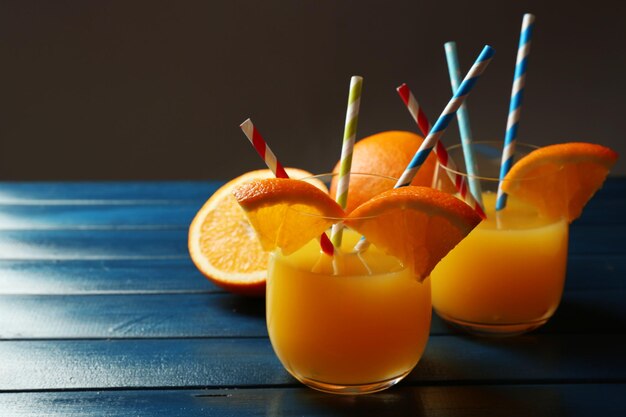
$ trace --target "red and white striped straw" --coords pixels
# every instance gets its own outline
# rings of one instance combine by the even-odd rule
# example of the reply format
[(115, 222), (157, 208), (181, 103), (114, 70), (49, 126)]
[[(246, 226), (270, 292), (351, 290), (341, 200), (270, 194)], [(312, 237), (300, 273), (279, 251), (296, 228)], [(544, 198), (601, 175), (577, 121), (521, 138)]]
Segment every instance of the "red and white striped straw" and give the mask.
[[(486, 214), (481, 206), (474, 198), (469, 190), (467, 182), (465, 177), (457, 173), (456, 164), (449, 156), (443, 144), (438, 140), (433, 149), (439, 162), (445, 169), (450, 179), (454, 184), (462, 199), (484, 219), (486, 218)], [(400, 96), (413, 118), (416, 122), (423, 135), (427, 136), (430, 131), (430, 124), (425, 114), (407, 85), (403, 83), (397, 90)]]
[[(240, 126), (242, 130), (253, 146), (254, 148), (277, 178), (289, 178), (287, 173), (256, 128), (250, 119), (246, 119)], [(320, 245), (323, 252), (330, 256), (334, 256), (334, 246), (326, 234), (322, 233), (320, 240)]]
[(240, 127), (255, 149), (264, 161), (269, 169), (272, 171), (277, 178), (289, 178), (287, 173), (258, 131), (250, 119), (246, 119), (240, 126)]

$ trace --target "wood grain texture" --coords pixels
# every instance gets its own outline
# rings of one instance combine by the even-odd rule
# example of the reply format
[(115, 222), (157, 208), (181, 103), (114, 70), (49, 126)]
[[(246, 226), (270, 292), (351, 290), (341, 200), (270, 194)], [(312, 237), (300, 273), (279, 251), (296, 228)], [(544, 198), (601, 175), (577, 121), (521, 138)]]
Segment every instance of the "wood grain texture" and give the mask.
[(610, 289), (608, 288), (622, 289), (626, 289), (626, 257), (619, 255), (605, 255), (601, 254), (593, 255), (570, 255), (568, 256), (567, 275), (565, 290), (578, 289), (582, 290), (587, 289)]
[(145, 230), (141, 231), (129, 230), (65, 230), (37, 231), (29, 230), (27, 231), (6, 231), (0, 234), (0, 260), (6, 259), (11, 260), (103, 260), (126, 259), (136, 260), (147, 259), (185, 259), (189, 257), (187, 247), (187, 230)]
[[(123, 229), (187, 229), (192, 219), (205, 201), (205, 198), (191, 201), (160, 200), (102, 200), (98, 202), (62, 200), (53, 201), (42, 201), (34, 200), (29, 203), (0, 204), (0, 230), (57, 230), (88, 229), (92, 230)], [(574, 223), (574, 229), (578, 226), (618, 224), (626, 210), (626, 201), (592, 200), (581, 218)]]
[(496, 385), (460, 386), (412, 386), (402, 383), (387, 391), (361, 397), (333, 396), (302, 387), (294, 388), (289, 387), (261, 389), (155, 390), (11, 393), (0, 394), (0, 408), (10, 417), (117, 417), (161, 416), (175, 417), (281, 416), (288, 417), (352, 416), (369, 417), (389, 416), (488, 417), (585, 417), (589, 416), (622, 417), (626, 404), (626, 384)]
[[(156, 294), (41, 295), (0, 295), (0, 339), (82, 339), (197, 337), (266, 337), (264, 299), (252, 299), (221, 293), (186, 293)], [(565, 294), (558, 310), (547, 326), (538, 331), (553, 334), (626, 334), (626, 290), (598, 290), (572, 291)], [(448, 334), (456, 332), (435, 317), (432, 324), (431, 335)]]
[(102, 294), (201, 292), (223, 292), (203, 276), (188, 258), (174, 259), (104, 260), (28, 260), (22, 261), (0, 260), (0, 294), (39, 294), (43, 295)]
[[(242, 338), (168, 339), (75, 340), (41, 341), (0, 341), (0, 389), (9, 391), (32, 390), (189, 387), (204, 388), (249, 387), (283, 385), (295, 385), (296, 381), (283, 369), (266, 338)], [(458, 336), (432, 336), (424, 355), (416, 369), (406, 378), (409, 383), (467, 384), (506, 383), (585, 383), (626, 382), (626, 363), (623, 359), (626, 335), (549, 335), (531, 334), (515, 338), (499, 340), (476, 339)]]
[(136, 181), (114, 182), (107, 181), (89, 182), (0, 182), (0, 204), (56, 204), (60, 202), (67, 204), (68, 200), (76, 204), (111, 204), (111, 200), (125, 204), (148, 203), (152, 202), (161, 203), (166, 202), (170, 203), (206, 200), (224, 181), (208, 180), (206, 181)]
[[(100, 260), (123, 259), (179, 259), (188, 257), (187, 244), (187, 230), (36, 230), (14, 231), (9, 230), (0, 234), (0, 260)], [(623, 237), (626, 233), (626, 224), (618, 225), (580, 225), (571, 228), (569, 255), (581, 255), (596, 254), (621, 256), (626, 254), (626, 247), (622, 246)]]
[(554, 317), (542, 329), (520, 337), (498, 340), (467, 337), (434, 317), (428, 346), (422, 361), (400, 386), (379, 394), (360, 398), (328, 396), (302, 387), (283, 368), (273, 352), (266, 333), (263, 299), (249, 299), (228, 294), (206, 280), (193, 266), (187, 252), (187, 227), (194, 213), (221, 182), (97, 183), (0, 183), (0, 416), (137, 416), (142, 415), (197, 416), (281, 415), (290, 416), (356, 415), (513, 416), (622, 416), (626, 405), (626, 302), (626, 248), (623, 243), (626, 180), (610, 179), (571, 228), (567, 278), (563, 299)]
[[(142, 259), (102, 260), (98, 259), (84, 260), (0, 260), (0, 294), (61, 294), (148, 293), (196, 292), (222, 292), (219, 288), (203, 277), (188, 258), (183, 257), (176, 259)], [(619, 256), (587, 255), (570, 255), (568, 260), (567, 277), (565, 290), (610, 289), (626, 289), (626, 258)]]
[(226, 294), (147, 294), (63, 296), (17, 295), (0, 296), (0, 339), (78, 339), (85, 338), (96, 339), (125, 338), (179, 337), (266, 337), (265, 313), (264, 299), (247, 299)]
[(15, 230), (71, 230), (75, 229), (84, 230), (129, 229), (134, 230), (157, 229), (175, 229), (186, 230), (197, 212), (201, 206), (201, 202), (180, 204), (108, 204), (90, 205), (63, 204), (51, 205), (8, 205), (0, 206), (0, 231)]
[[(53, 201), (68, 200), (81, 201), (102, 201), (106, 200), (129, 201), (133, 202), (157, 200), (157, 202), (202, 201), (209, 197), (224, 181), (209, 180), (205, 181), (104, 181), (82, 182), (0, 182), (0, 204), (24, 204), (31, 201), (36, 201), (44, 205), (46, 200)], [(609, 177), (603, 186), (596, 194), (589, 204), (592, 205), (605, 200), (621, 201), (626, 193), (626, 183), (622, 177)]]

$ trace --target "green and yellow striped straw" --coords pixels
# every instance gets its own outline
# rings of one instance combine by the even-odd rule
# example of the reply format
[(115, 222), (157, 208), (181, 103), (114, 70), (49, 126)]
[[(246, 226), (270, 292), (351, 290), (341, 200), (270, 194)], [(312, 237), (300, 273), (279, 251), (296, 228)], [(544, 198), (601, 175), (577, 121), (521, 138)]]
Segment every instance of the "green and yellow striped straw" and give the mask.
[[(363, 78), (359, 76), (352, 76), (351, 78), (349, 95), (346, 116), (339, 174), (335, 199), (340, 206), (345, 209), (347, 202), (354, 143), (355, 142)], [(343, 224), (334, 224), (332, 230), (331, 239), (335, 247), (341, 247)]]

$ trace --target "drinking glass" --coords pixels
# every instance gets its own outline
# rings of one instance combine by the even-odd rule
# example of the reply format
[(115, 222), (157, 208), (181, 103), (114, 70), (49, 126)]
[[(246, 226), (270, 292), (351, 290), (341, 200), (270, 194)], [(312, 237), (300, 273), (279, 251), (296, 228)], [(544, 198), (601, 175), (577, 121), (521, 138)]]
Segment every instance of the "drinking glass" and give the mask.
[[(267, 326), (273, 349), (287, 371), (308, 386), (322, 391), (343, 394), (362, 394), (383, 390), (397, 383), (413, 369), (421, 358), (429, 336), (432, 309), (431, 302), (430, 279), (420, 282), (409, 269), (394, 257), (385, 254), (373, 245), (360, 254), (352, 250), (361, 236), (348, 228), (343, 230), (342, 249), (333, 258), (321, 252), (318, 239), (313, 239), (306, 245), (287, 257), (278, 250), (271, 255), (268, 269), (266, 305)], [(381, 190), (393, 188), (395, 180), (374, 175), (352, 174), (351, 187), (366, 183)], [(330, 183), (334, 175), (328, 174), (309, 179), (314, 183)], [(298, 213), (304, 217), (311, 214)]]
[[(477, 177), (468, 176), (463, 164), (458, 171), (465, 179), (479, 184), (487, 218), (482, 222), (440, 262), (431, 274), (433, 307), (437, 314), (447, 322), (473, 334), (499, 336), (510, 336), (530, 331), (546, 323), (555, 312), (561, 300), (566, 272), (568, 244), (568, 222), (564, 216), (547, 216), (542, 214), (541, 205), (567, 204), (563, 201), (555, 201), (559, 194), (551, 191), (551, 185), (556, 184), (558, 171), (543, 175), (517, 179), (516, 187), (522, 189), (526, 186), (538, 183), (545, 187), (545, 199), (534, 204), (529, 204), (509, 195), (504, 209), (496, 211), (495, 205), (502, 148), (502, 142), (475, 142), (473, 146)], [(448, 178), (446, 166), (438, 165), (434, 179), (434, 187), (451, 193), (455, 192)], [(537, 147), (518, 142), (514, 157), (515, 162)], [(459, 163), (464, 160), (461, 145), (456, 145), (448, 148), (450, 158)]]

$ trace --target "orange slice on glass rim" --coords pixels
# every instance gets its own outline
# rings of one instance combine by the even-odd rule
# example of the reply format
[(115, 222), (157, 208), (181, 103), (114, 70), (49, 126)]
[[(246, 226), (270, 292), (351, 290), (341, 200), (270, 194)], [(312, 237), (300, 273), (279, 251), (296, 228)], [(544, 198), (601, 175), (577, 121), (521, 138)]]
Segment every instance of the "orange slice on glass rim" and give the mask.
[[(257, 179), (274, 177), (274, 175), (269, 169), (250, 171), (232, 180), (217, 190), (206, 202), (198, 212), (189, 227), (188, 248), (192, 260), (201, 273), (217, 285), (232, 292), (247, 295), (262, 296), (265, 292), (265, 285), (269, 255), (262, 247), (246, 217), (244, 210), (240, 207), (232, 193), (233, 189), (242, 184)], [(286, 168), (288, 174), (294, 178), (302, 178), (312, 176), (309, 172), (293, 168)]]
[(334, 223), (344, 217), (344, 212), (338, 204), (325, 192), (308, 182), (291, 179), (274, 178), (268, 179), (254, 180), (238, 186), (232, 191), (239, 205), (243, 208), (250, 223), (254, 228), (264, 250), (269, 251), (280, 248), (284, 255), (289, 255), (304, 245), (312, 239), (318, 237)]
[(601, 187), (611, 168), (615, 163), (618, 157), (617, 153), (609, 148), (597, 144), (578, 142), (571, 142), (543, 147), (533, 151), (516, 162), (505, 177), (502, 186), (504, 192), (539, 208), (543, 215), (550, 217), (566, 217), (570, 223), (581, 215), (583, 208), (597, 190)]
[(378, 248), (400, 260), (403, 264), (411, 268), (419, 279), (425, 279), (440, 260), (464, 238), (482, 219), (466, 204), (452, 195), (428, 187), (408, 186), (386, 191), (374, 197), (351, 212), (345, 220), (345, 224), (363, 235)]

